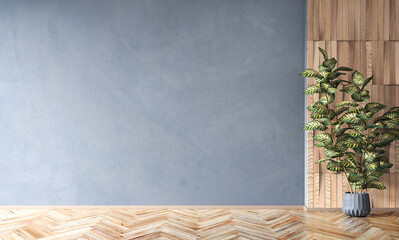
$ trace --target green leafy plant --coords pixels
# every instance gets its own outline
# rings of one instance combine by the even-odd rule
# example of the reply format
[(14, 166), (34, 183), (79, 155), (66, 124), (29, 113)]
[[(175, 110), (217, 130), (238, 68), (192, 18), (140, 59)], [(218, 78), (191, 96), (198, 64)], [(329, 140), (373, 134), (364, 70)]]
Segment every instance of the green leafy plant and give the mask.
[[(300, 75), (307, 78), (314, 78), (316, 83), (306, 88), (304, 95), (319, 94), (319, 100), (306, 108), (311, 112), (310, 118), (314, 119), (306, 124), (302, 129), (310, 131), (316, 131), (314, 137), (316, 147), (324, 148), (325, 157), (315, 163), (328, 162), (327, 169), (334, 172), (343, 172), (350, 187), (350, 193), (356, 193), (368, 188), (385, 189), (384, 185), (379, 179), (382, 175), (386, 167), (391, 169), (392, 165), (384, 154), (384, 148), (399, 137), (399, 130), (395, 128), (399, 125), (399, 107), (393, 107), (383, 114), (379, 112), (388, 106), (375, 102), (368, 102), (370, 98), (369, 91), (364, 88), (372, 81), (372, 76), (366, 79), (361, 73), (348, 67), (336, 67), (337, 61), (333, 58), (329, 58), (327, 53), (324, 49), (318, 48), (325, 59), (317, 70), (311, 69), (304, 70)], [(335, 94), (340, 91), (349, 97), (343, 99), (352, 99), (339, 102), (335, 101)], [(351, 81), (339, 79), (339, 77), (352, 71)]]

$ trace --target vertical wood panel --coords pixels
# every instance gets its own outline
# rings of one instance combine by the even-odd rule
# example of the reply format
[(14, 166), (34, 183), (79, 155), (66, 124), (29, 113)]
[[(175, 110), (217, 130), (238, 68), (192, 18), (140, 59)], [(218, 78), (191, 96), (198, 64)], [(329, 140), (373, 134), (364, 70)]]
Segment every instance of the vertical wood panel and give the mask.
[(384, 38), (384, 0), (377, 0), (377, 35), (378, 33), (377, 39), (379, 40), (383, 40)]
[(394, 38), (389, 39), (392, 40), (398, 40), (399, 38), (399, 8), (399, 4), (397, 0), (395, 1), (393, 1), (395, 5), (390, 7), (394, 9), (394, 11), (390, 13), (392, 13), (394, 18), (395, 18), (395, 22), (391, 24), (393, 24), (395, 25), (394, 27), (395, 31), (394, 34), (392, 34)]
[(396, 0), (390, 0), (389, 5), (390, 10), (389, 19), (389, 40), (394, 40), (396, 36), (396, 16), (395, 12), (396, 8), (396, 3), (395, 5)]
[(336, 193), (337, 185), (337, 174), (333, 173), (331, 175), (331, 189), (330, 187), (331, 195), (331, 206), (332, 208), (336, 208), (337, 206), (337, 191)]
[(384, 26), (383, 27), (384, 31), (384, 35), (383, 40), (388, 40), (390, 39), (389, 32), (390, 28), (389, 30), (390, 13), (389, 2), (391, 0), (384, 0), (384, 23), (383, 21)]
[(320, 203), (320, 191), (319, 187), (320, 175), (319, 173), (314, 173), (314, 195), (313, 193), (314, 197), (314, 206), (315, 208), (319, 208), (320, 206), (319, 201)]
[(331, 25), (330, 28), (331, 33), (330, 36), (330, 40), (337, 40), (337, 34), (336, 36), (337, 28), (337, 16), (338, 0), (331, 0), (331, 6), (330, 25)]
[(313, 39), (311, 40), (320, 40), (319, 35), (319, 24), (320, 26), (319, 19), (319, 1), (321, 0), (314, 0), (313, 5), (314, 10), (313, 13)]
[(307, 38), (308, 40), (312, 40), (314, 39), (313, 34), (314, 24), (313, 17), (314, 15), (313, 0), (307, 0)]
[(331, 173), (327, 173), (328, 174), (325, 174), (325, 191), (325, 206), (326, 208), (330, 208), (332, 207), (331, 202)]
[(342, 40), (343, 32), (343, 0), (337, 0), (337, 21), (336, 28), (337, 26), (336, 35), (336, 40)]
[(395, 173), (391, 173), (390, 175), (389, 173), (390, 181), (389, 191), (388, 189), (389, 193), (390, 191), (389, 206), (391, 208), (395, 208), (396, 202), (395, 204), (396, 198), (396, 188), (395, 190), (396, 182)]
[[(397, 67), (399, 63), (399, 0), (308, 0), (307, 33), (307, 67), (316, 69), (322, 60), (317, 47), (325, 48), (331, 57), (337, 58), (339, 66), (347, 66), (358, 70), (367, 77), (375, 76), (367, 89), (371, 91), (371, 101), (378, 101), (390, 106), (399, 106), (399, 71)], [(345, 179), (342, 174), (334, 174), (325, 169), (326, 164), (313, 164), (325, 155), (322, 150), (314, 146), (314, 132), (308, 132), (307, 139), (307, 206), (312, 208), (333, 207), (341, 207), (343, 193), (349, 190)], [(399, 207), (399, 142), (395, 142), (392, 146), (386, 148), (386, 153), (394, 167), (385, 171), (382, 180), (387, 188), (384, 192), (373, 189), (368, 190), (372, 200), (373, 207), (391, 208)], [(319, 100), (319, 96), (307, 96), (307, 105)], [(337, 101), (346, 100), (341, 92), (336, 92)], [(308, 85), (313, 84), (314, 80), (309, 79)], [(341, 78), (348, 80), (350, 76), (348, 75)], [(310, 112), (306, 116), (310, 121)]]
[(396, 208), (398, 208), (399, 206), (399, 173), (395, 173), (394, 176), (395, 174), (395, 187), (396, 191), (395, 189), (396, 194), (395, 197)]

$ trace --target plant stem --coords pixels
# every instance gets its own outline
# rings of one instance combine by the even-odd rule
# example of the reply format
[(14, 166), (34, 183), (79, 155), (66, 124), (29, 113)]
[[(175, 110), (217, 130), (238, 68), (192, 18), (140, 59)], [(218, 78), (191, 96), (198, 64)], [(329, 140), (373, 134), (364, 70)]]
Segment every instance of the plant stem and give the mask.
[[(333, 132), (333, 127), (331, 123), (331, 121), (329, 118), (330, 132), (333, 142), (334, 145), (335, 142), (335, 134)], [(346, 170), (343, 166), (343, 169), (345, 173), (344, 175), (346, 180), (347, 181), (350, 192), (351, 193), (353, 193), (352, 188), (350, 184), (349, 179), (348, 179)], [(327, 110), (329, 109), (329, 105), (327, 101), (326, 108), (327, 106)], [(327, 99), (328, 99), (327, 94), (325, 94), (326, 98)], [(341, 161), (340, 157), (339, 160), (340, 161)]]
[(344, 170), (345, 174), (344, 174), (348, 184), (350, 192), (353, 193), (350, 183), (348, 179), (346, 170), (344, 167)]

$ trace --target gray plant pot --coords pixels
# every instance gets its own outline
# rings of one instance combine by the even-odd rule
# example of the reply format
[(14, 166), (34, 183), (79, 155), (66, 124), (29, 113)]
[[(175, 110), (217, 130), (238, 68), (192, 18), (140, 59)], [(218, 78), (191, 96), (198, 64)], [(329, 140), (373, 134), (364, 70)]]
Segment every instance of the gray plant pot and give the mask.
[(370, 200), (369, 195), (367, 192), (363, 193), (359, 193), (353, 194), (347, 192), (345, 193), (344, 194), (343, 201), (343, 205), (342, 209), (343, 213), (349, 216), (356, 217), (363, 217), (367, 216), (370, 212), (371, 208), (370, 207)]

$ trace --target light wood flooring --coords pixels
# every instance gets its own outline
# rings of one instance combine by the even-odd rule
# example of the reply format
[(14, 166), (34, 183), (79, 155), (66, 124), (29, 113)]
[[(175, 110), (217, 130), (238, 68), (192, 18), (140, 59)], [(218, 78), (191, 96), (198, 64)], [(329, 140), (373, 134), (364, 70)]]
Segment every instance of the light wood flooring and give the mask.
[(372, 212), (367, 218), (354, 218), (348, 217), (339, 212), (307, 212), (303, 210), (255, 209), (170, 209), (166, 210), (154, 209), (141, 210), (127, 209), (52, 209), (18, 209), (8, 210), (0, 210), (0, 239), (4, 240), (11, 239), (145, 239), (324, 239), (399, 239), (399, 212)]

